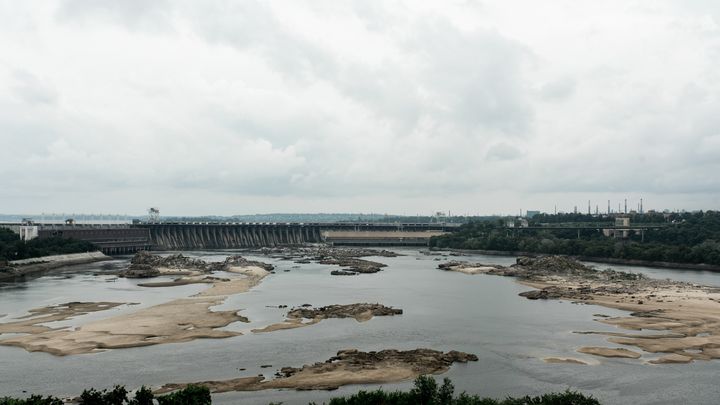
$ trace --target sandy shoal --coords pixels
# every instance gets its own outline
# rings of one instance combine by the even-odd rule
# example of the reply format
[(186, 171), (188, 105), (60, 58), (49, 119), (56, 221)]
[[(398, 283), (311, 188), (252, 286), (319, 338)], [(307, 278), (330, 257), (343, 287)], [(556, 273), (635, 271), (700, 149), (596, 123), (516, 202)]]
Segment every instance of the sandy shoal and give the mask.
[[(608, 335), (609, 342), (626, 346), (632, 346), (647, 352), (673, 354), (683, 357), (670, 357), (664, 361), (653, 361), (654, 363), (681, 362), (687, 357), (693, 360), (720, 359), (720, 289), (683, 283), (673, 285), (641, 288), (631, 293), (621, 294), (591, 294), (590, 299), (575, 300), (581, 303), (598, 305), (631, 312), (630, 316), (597, 319), (598, 322), (637, 332), (635, 333), (597, 332), (593, 333)], [(539, 288), (555, 285), (560, 285), (565, 288), (579, 288), (586, 284), (594, 288), (600, 286), (594, 282), (581, 284), (559, 281), (548, 283), (521, 283)], [(643, 330), (669, 332), (665, 333), (642, 333)]]
[(211, 311), (212, 307), (222, 304), (229, 295), (245, 292), (259, 284), (267, 272), (263, 275), (252, 268), (246, 273), (252, 275), (228, 281), (215, 282), (211, 287), (192, 297), (178, 299), (126, 314), (89, 322), (74, 329), (54, 329), (38, 324), (67, 319), (67, 314), (49, 314), (41, 309), (31, 313), (26, 319), (16, 322), (0, 324), (0, 333), (27, 333), (27, 335), (10, 337), (0, 340), (0, 345), (5, 345), (22, 347), (29, 351), (41, 351), (60, 356), (94, 352), (102, 350), (182, 342), (203, 338), (225, 338), (239, 335), (241, 333), (217, 330), (234, 322), (248, 320), (234, 311)]
[[(683, 363), (694, 360), (720, 359), (720, 288), (666, 280), (638, 279), (595, 279), (561, 274), (543, 274), (534, 277), (530, 272), (528, 278), (515, 278), (518, 283), (540, 290), (547, 290), (549, 299), (561, 299), (584, 304), (598, 305), (630, 312), (629, 316), (614, 317), (600, 316), (596, 321), (624, 329), (630, 332), (582, 331), (576, 333), (590, 333), (606, 335), (610, 343), (636, 348), (648, 353), (662, 353), (666, 356), (650, 361), (654, 363)], [(502, 273), (503, 269), (465, 264), (445, 269), (470, 274), (486, 273), (491, 269), (496, 269), (489, 274)], [(582, 351), (588, 354), (609, 357), (619, 353), (633, 358), (642, 356), (621, 352), (609, 347)]]
[(566, 364), (588, 365), (588, 363), (582, 360), (574, 358), (560, 357), (550, 357), (546, 358), (543, 358), (543, 361), (547, 363)]
[[(207, 386), (212, 392), (243, 391), (253, 391), (269, 389), (329, 390), (352, 384), (372, 384), (405, 381), (424, 374), (440, 374), (448, 371), (453, 362), (465, 363), (478, 360), (477, 356), (466, 353), (452, 351), (445, 353), (427, 349), (418, 349), (406, 351), (384, 350), (377, 352), (361, 352), (352, 349), (339, 351), (338, 355), (326, 361), (305, 365), (300, 368), (282, 367), (276, 374), (276, 378), (266, 381), (263, 376), (238, 378), (226, 380), (197, 382), (192, 384)], [(165, 385), (155, 392), (159, 394), (185, 388), (189, 383), (172, 383)]]

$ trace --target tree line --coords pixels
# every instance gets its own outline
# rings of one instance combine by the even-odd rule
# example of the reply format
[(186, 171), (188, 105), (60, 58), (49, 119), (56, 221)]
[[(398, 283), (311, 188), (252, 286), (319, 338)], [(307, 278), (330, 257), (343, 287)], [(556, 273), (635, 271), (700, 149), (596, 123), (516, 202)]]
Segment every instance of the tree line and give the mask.
[[(571, 391), (546, 394), (539, 396), (509, 397), (500, 400), (462, 393), (454, 396), (454, 386), (448, 378), (444, 379), (442, 385), (438, 384), (435, 379), (429, 376), (419, 376), (414, 383), (414, 388), (408, 391), (387, 392), (380, 389), (373, 391), (362, 391), (349, 396), (332, 398), (328, 405), (494, 405), (600, 405), (600, 402), (591, 396)], [(98, 391), (94, 389), (85, 390), (79, 398), (82, 405), (151, 405), (156, 403), (160, 405), (210, 405), (212, 401), (210, 392), (206, 386), (190, 385), (183, 389), (164, 396), (154, 396), (150, 389), (143, 387), (136, 392), (134, 398), (129, 398), (127, 390), (121, 386), (115, 386), (113, 390)], [(64, 402), (54, 397), (32, 396), (28, 399), (0, 398), (0, 405), (60, 405)], [(281, 405), (278, 403), (270, 403), (270, 405)], [(308, 405), (317, 405), (313, 402)]]
[(0, 228), (0, 261), (9, 261), (40, 257), (51, 255), (79, 253), (99, 250), (95, 245), (90, 242), (73, 239), (68, 239), (56, 237), (37, 239), (33, 239), (27, 242), (20, 240), (20, 236), (8, 229)]
[(508, 228), (503, 220), (493, 221), (477, 221), (462, 225), (456, 232), (430, 239), (431, 247), (482, 250), (511, 251), (550, 254), (562, 254), (579, 256), (683, 263), (720, 265), (720, 211), (701, 211), (690, 213), (656, 213), (631, 215), (631, 226), (654, 225), (658, 227), (646, 229), (643, 233), (632, 232), (626, 240), (604, 236), (601, 228), (614, 226), (614, 217), (578, 214), (538, 215), (529, 220), (529, 225), (539, 227), (546, 225), (589, 226), (589, 229), (536, 229)]

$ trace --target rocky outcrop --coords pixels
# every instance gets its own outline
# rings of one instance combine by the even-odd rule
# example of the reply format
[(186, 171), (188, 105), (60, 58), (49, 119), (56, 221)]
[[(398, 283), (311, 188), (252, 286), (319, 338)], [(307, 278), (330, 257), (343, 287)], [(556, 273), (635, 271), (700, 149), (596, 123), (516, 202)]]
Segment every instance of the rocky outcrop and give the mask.
[(175, 270), (189, 271), (201, 273), (209, 273), (217, 271), (225, 271), (233, 267), (258, 267), (270, 272), (274, 267), (269, 264), (257, 261), (251, 261), (237, 255), (226, 258), (223, 262), (206, 262), (200, 259), (188, 257), (180, 254), (165, 256), (156, 255), (146, 251), (137, 252), (131, 260), (130, 265), (127, 269), (119, 273), (119, 276), (130, 278), (146, 278), (160, 276), (160, 268)]
[(361, 303), (356, 304), (342, 305), (333, 305), (316, 308), (302, 307), (294, 308), (287, 314), (287, 318), (292, 319), (299, 319), (304, 318), (309, 319), (324, 318), (351, 318), (381, 316), (390, 316), (403, 314), (403, 310), (385, 306), (380, 304)]
[(385, 264), (372, 261), (360, 258), (373, 256), (386, 257), (396, 257), (401, 255), (387, 250), (355, 248), (311, 247), (279, 247), (277, 248), (266, 248), (260, 249), (260, 252), (268, 256), (280, 258), (284, 260), (292, 260), (296, 263), (306, 263), (315, 262), (321, 264), (341, 266), (343, 269), (331, 271), (331, 275), (344, 275), (367, 274), (376, 273), (386, 266)]
[[(345, 385), (356, 384), (375, 384), (410, 380), (424, 374), (439, 374), (447, 371), (453, 363), (463, 363), (479, 360), (474, 354), (453, 351), (445, 352), (422, 348), (406, 351), (388, 350), (364, 352), (354, 349), (342, 350), (326, 361), (300, 367), (283, 367), (275, 374), (276, 379), (266, 380), (263, 376), (243, 377), (227, 380), (198, 382), (193, 384), (207, 387), (214, 393), (233, 391), (254, 391), (268, 389), (333, 390)], [(154, 393), (161, 394), (184, 388), (189, 384), (166, 384)]]
[(343, 258), (330, 257), (318, 260), (317, 262), (321, 264), (334, 265), (340, 266), (346, 269), (345, 271), (356, 273), (365, 274), (377, 273), (386, 265), (384, 264), (367, 260), (354, 258)]
[(360, 274), (358, 273), (353, 271), (341, 270), (333, 270), (332, 272), (331, 270), (331, 275), (342, 276), (352, 276)]

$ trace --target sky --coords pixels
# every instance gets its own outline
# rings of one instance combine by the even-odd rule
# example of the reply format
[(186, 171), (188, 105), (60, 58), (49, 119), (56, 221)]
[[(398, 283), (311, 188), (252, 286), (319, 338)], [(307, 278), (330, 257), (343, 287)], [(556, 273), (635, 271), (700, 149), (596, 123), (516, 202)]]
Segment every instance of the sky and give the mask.
[(588, 199), (603, 212), (627, 198), (631, 209), (643, 198), (645, 209), (720, 209), (720, 2), (709, 0), (408, 1), (350, 0), (197, 1), (185, 0), (82, 0), (32, 1), (0, 0), (0, 213), (142, 213), (153, 205), (164, 215), (224, 215), (281, 212), (371, 212), (415, 215), (446, 211), (456, 214), (512, 214), (527, 210), (587, 211)]

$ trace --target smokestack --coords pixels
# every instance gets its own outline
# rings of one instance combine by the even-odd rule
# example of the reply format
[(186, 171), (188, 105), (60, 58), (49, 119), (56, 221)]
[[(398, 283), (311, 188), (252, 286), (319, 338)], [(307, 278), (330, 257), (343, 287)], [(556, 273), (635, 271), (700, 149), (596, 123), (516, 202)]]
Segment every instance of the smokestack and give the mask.
[(641, 197), (640, 202), (640, 214), (641, 214), (645, 213), (643, 211), (643, 200)]
[(624, 212), (626, 215), (628, 211), (627, 210), (627, 199), (624, 199)]
[(611, 212), (610, 204), (610, 200), (608, 200), (608, 204), (607, 213), (609, 216)]
[(591, 215), (591, 202), (592, 201), (588, 200), (588, 215)]

